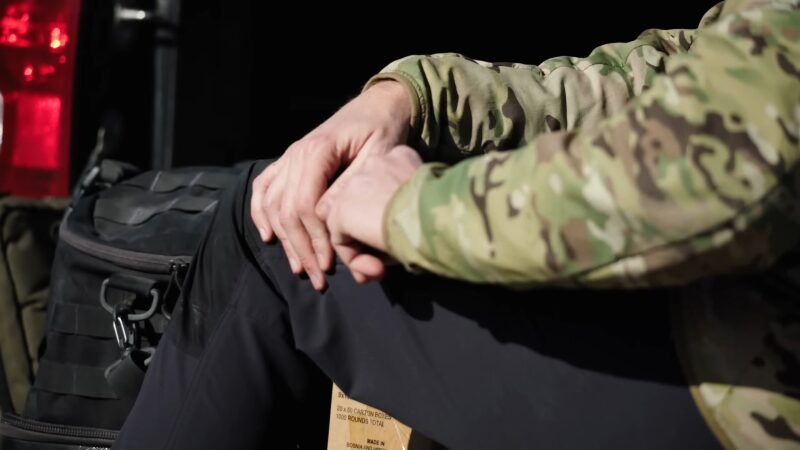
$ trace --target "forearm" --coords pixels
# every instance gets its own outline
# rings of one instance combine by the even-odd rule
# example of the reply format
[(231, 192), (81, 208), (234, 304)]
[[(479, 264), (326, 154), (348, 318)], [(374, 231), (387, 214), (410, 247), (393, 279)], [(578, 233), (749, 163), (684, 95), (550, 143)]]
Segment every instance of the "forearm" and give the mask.
[[(648, 88), (656, 74), (663, 72), (664, 60), (673, 55), (684, 53), (690, 48), (696, 30), (653, 30), (642, 33), (636, 41), (600, 46), (585, 58), (558, 57), (550, 59), (537, 66), (520, 64), (494, 64), (475, 60), (456, 54), (440, 54), (428, 56), (411, 56), (394, 62), (369, 81), (367, 86), (386, 79), (398, 81), (404, 86), (413, 104), (412, 132), (409, 144), (417, 148), (427, 160), (451, 163), (492, 150), (505, 150), (524, 146), (544, 132), (590, 127), (625, 107), (628, 101)], [(715, 16), (716, 9), (709, 12), (702, 24)]]
[[(385, 218), (385, 234), (391, 253), (412, 269), (419, 268), (447, 276), (475, 281), (527, 286), (544, 284), (617, 285), (659, 285), (683, 283), (703, 275), (766, 264), (797, 241), (796, 180), (798, 125), (794, 110), (798, 91), (796, 67), (800, 66), (799, 45), (779, 30), (796, 29), (795, 15), (772, 9), (761, 11), (762, 15), (731, 15), (724, 23), (700, 31), (691, 52), (668, 62), (665, 75), (655, 76), (652, 88), (594, 127), (543, 135), (518, 150), (470, 159), (450, 168), (441, 164), (427, 164), (395, 196)], [(754, 52), (755, 41), (768, 43)]]

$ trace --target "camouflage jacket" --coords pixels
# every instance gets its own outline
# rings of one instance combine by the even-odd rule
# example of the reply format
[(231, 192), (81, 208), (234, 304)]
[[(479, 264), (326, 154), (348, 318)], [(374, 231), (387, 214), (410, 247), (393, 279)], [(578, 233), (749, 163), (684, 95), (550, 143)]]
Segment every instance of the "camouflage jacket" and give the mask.
[(393, 198), (384, 217), (384, 234), (391, 253), (411, 270), (423, 270), (454, 278), (524, 288), (551, 285), (590, 288), (615, 287), (635, 288), (668, 287), (675, 295), (675, 334), (695, 399), (718, 438), (728, 448), (800, 448), (800, 167), (800, 12), (797, 0), (730, 0), (711, 9), (693, 30), (647, 30), (631, 43), (602, 45), (585, 58), (558, 57), (537, 65), (486, 63), (455, 54), (410, 57), (394, 62), (366, 84), (389, 78), (401, 82), (414, 97), (413, 142), (427, 161)]

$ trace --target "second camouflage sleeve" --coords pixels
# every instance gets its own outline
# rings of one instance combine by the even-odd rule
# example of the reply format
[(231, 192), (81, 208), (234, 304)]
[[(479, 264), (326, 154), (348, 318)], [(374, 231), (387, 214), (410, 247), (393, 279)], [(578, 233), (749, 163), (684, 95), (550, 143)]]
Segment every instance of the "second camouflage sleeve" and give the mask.
[[(458, 54), (439, 54), (427, 56), (411, 56), (394, 62), (367, 83), (367, 87), (378, 81), (389, 79), (401, 82), (412, 96), (414, 107), (414, 125), (410, 145), (418, 149), (426, 160), (451, 163), (493, 150), (505, 150), (519, 147), (533, 141), (540, 133), (592, 126), (604, 118), (622, 109), (629, 99), (647, 89), (657, 73), (663, 72), (665, 59), (671, 55), (683, 53), (690, 48), (696, 30), (664, 30), (652, 29), (644, 32), (633, 42), (602, 45), (585, 58), (565, 57), (552, 58), (538, 65), (491, 63), (474, 60)], [(700, 25), (713, 21), (720, 9), (719, 5), (706, 14)]]
[(385, 237), (393, 255), (410, 268), (473, 281), (528, 286), (541, 284), (639, 286), (682, 283), (703, 275), (745, 267), (764, 265), (797, 242), (799, 177), (797, 173), (800, 83), (800, 18), (798, 12), (764, 7), (761, 11), (725, 14), (712, 26), (698, 30), (690, 52), (668, 59), (665, 74), (655, 76), (652, 87), (618, 112), (592, 128), (544, 134), (516, 150), (471, 158), (452, 167), (437, 163), (424, 165), (394, 197), (385, 216)]

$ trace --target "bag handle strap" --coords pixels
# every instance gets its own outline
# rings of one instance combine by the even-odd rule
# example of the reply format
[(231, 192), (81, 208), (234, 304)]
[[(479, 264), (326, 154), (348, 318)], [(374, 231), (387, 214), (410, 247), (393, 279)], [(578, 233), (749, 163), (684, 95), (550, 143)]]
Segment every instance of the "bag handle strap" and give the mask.
[(141, 172), (136, 166), (125, 162), (108, 159), (108, 156), (116, 152), (119, 143), (118, 139), (120, 134), (119, 123), (116, 117), (107, 117), (104, 125), (98, 129), (96, 145), (91, 152), (71, 195), (71, 205), (75, 205), (81, 197), (99, 188), (107, 187)]

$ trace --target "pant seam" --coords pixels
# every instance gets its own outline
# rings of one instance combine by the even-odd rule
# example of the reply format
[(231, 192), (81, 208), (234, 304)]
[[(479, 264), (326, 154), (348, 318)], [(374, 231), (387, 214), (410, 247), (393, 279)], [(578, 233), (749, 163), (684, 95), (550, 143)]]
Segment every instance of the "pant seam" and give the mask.
[[(235, 306), (244, 286), (243, 279), (252, 272), (252, 266), (250, 266), (241, 271), (235, 282), (236, 287), (234, 293), (230, 301), (221, 315), (219, 320), (211, 332), (208, 344), (201, 354), (200, 359), (189, 383), (186, 392), (190, 392), (196, 386), (198, 379), (207, 360), (207, 356), (217, 341), (216, 337), (219, 329), (229, 316), (231, 309)], [(179, 408), (175, 421), (164, 446), (163, 449), (168, 449), (173, 448), (173, 442), (176, 431), (182, 423), (182, 419), (185, 417), (184, 412), (191, 397), (186, 397)]]

